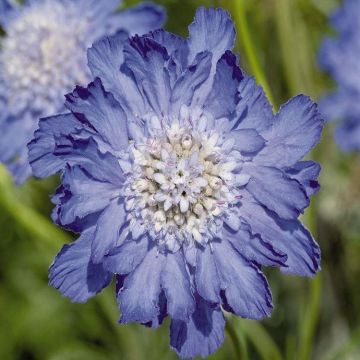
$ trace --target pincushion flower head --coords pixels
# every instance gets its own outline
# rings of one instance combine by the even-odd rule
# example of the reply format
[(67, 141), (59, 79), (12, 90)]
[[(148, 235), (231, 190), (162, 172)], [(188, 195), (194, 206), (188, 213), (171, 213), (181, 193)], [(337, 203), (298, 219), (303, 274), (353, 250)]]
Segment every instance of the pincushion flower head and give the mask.
[(237, 57), (231, 52), (235, 37), (234, 26), (226, 11), (200, 8), (189, 30), (190, 36), (187, 40), (162, 30), (131, 38), (124, 44), (118, 35), (106, 38), (95, 44), (88, 52), (89, 64), (95, 80), (86, 87), (78, 87), (65, 98), (69, 112), (41, 120), (34, 139), (29, 145), (31, 165), (36, 176), (43, 177), (62, 171), (62, 182), (53, 199), (56, 206), (53, 215), (54, 222), (81, 234), (77, 241), (63, 248), (50, 268), (50, 284), (74, 301), (83, 302), (109, 284), (114, 273), (117, 279), (117, 297), (121, 313), (120, 323), (138, 322), (151, 327), (158, 327), (168, 315), (171, 319), (170, 334), (171, 347), (182, 357), (206, 356), (218, 348), (224, 339), (224, 310), (245, 318), (260, 319), (270, 315), (273, 307), (271, 293), (261, 266), (276, 266), (286, 273), (312, 277), (319, 269), (320, 251), (308, 230), (297, 219), (309, 204), (309, 197), (318, 190), (317, 178), (320, 168), (315, 162), (301, 160), (319, 140), (323, 124), (316, 105), (306, 96), (297, 96), (281, 107), (275, 116), (261, 88), (239, 68)]
[(323, 99), (321, 103), (321, 111), (327, 118), (332, 119), (340, 120), (336, 133), (336, 139), (340, 147), (345, 151), (360, 151), (360, 77), (359, 55), (360, 53), (360, 2), (356, 0), (345, 0), (341, 8), (334, 12), (331, 18), (331, 23), (338, 32), (337, 36), (325, 39), (320, 50), (319, 61), (323, 69), (329, 72), (336, 82), (337, 86), (337, 90)]
[(3, 136), (0, 145), (0, 161), (6, 164), (18, 183), (23, 182), (32, 173), (27, 158), (27, 143), (31, 140), (39, 118), (61, 111), (63, 107), (63, 96), (66, 92), (71, 91), (76, 84), (86, 85), (91, 79), (87, 65), (86, 50), (91, 44), (102, 36), (120, 31), (125, 39), (127, 34), (143, 33), (162, 26), (164, 15), (161, 8), (150, 4), (141, 5), (115, 14), (121, 0), (30, 0), (21, 5), (9, 0), (0, 0), (0, 25), (4, 28), (6, 35), (0, 41), (0, 104), (1, 108), (0, 121), (0, 130)]

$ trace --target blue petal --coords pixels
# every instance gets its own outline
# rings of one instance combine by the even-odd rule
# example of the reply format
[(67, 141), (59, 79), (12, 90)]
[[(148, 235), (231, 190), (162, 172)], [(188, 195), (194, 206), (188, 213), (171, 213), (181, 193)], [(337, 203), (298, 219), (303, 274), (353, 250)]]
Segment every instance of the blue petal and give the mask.
[(125, 32), (119, 32), (115, 35), (110, 37), (105, 37), (94, 44), (88, 51), (88, 65), (94, 77), (100, 77), (106, 90), (111, 92), (121, 105), (126, 111), (127, 115), (131, 120), (130, 114), (133, 113), (142, 115), (142, 114), (146, 113), (146, 108), (141, 94), (132, 78), (126, 74), (120, 71), (120, 69), (124, 61), (124, 55), (123, 51), (125, 42), (128, 38), (128, 34)]
[(75, 302), (85, 302), (91, 297), (95, 295), (110, 283), (112, 277), (110, 273), (105, 270), (101, 264), (93, 264), (90, 259), (91, 253), (91, 243), (94, 233), (94, 228), (83, 232), (79, 239), (70, 245), (65, 245), (55, 259), (50, 268), (49, 284), (59, 290), (64, 296), (69, 298)]
[(263, 149), (265, 145), (265, 141), (263, 137), (254, 129), (236, 129), (238, 130), (233, 130), (229, 133), (228, 137), (234, 138), (235, 142), (233, 149), (237, 150), (243, 155), (251, 155), (256, 153)]
[(24, 152), (23, 150), (22, 154), (18, 155), (16, 159), (7, 165), (9, 170), (13, 177), (16, 184), (19, 185), (23, 184), (32, 174), (32, 171), (28, 161), (28, 158), (25, 150)]
[(222, 117), (231, 118), (234, 114), (235, 109), (239, 99), (238, 89), (240, 81), (243, 79), (243, 74), (237, 63), (237, 57), (230, 51), (226, 51), (217, 64), (215, 76), (213, 85), (209, 95), (205, 103), (204, 108), (212, 114), (215, 119), (222, 118)]
[(174, 319), (188, 321), (189, 317), (195, 310), (195, 302), (191, 290), (191, 286), (189, 277), (183, 255), (179, 252), (173, 254), (169, 253), (166, 256), (166, 261), (161, 276), (161, 286), (165, 293), (167, 301), (167, 313)]
[(77, 131), (83, 127), (81, 123), (77, 120), (73, 114), (62, 114), (52, 117), (44, 118), (39, 121), (39, 129), (35, 132), (34, 139), (28, 144), (29, 152), (29, 159), (34, 175), (38, 177), (46, 177), (55, 174), (63, 168), (65, 164), (64, 158), (55, 155), (54, 153), (56, 146), (56, 139), (64, 135), (65, 136)]
[(360, 123), (359, 118), (353, 119), (349, 118), (344, 121), (337, 127), (336, 132), (336, 140), (339, 145), (343, 150), (348, 152), (355, 151), (360, 151)]
[(125, 64), (132, 73), (136, 82), (146, 97), (150, 105), (158, 116), (162, 116), (168, 113), (169, 101), (171, 92), (170, 89), (170, 76), (167, 67), (169, 56), (166, 49), (151, 38), (135, 36), (129, 40), (129, 42), (124, 45)]
[(309, 204), (309, 199), (306, 194), (305, 190), (299, 182), (288, 177), (285, 173), (278, 169), (270, 167), (260, 166), (255, 167), (249, 166), (244, 166), (244, 172), (251, 175), (251, 178), (246, 187), (247, 189), (258, 202), (262, 204), (268, 209), (275, 212), (283, 219), (293, 219), (298, 217)]
[(286, 171), (286, 172), (292, 179), (296, 179), (305, 189), (308, 197), (316, 193), (320, 188), (320, 186), (317, 180), (321, 169), (320, 165), (315, 162), (311, 161), (301, 161), (296, 164), (291, 168)]
[[(273, 247), (270, 243), (265, 241), (259, 236), (250, 234), (250, 229), (242, 230), (241, 228), (238, 232), (234, 233), (229, 229), (225, 228), (222, 235), (222, 239), (227, 239), (239, 253), (243, 255), (247, 259), (259, 265), (270, 266), (281, 266), (286, 267), (287, 255), (281, 251)], [(241, 227), (245, 228), (244, 223)]]
[(0, 131), (2, 138), (0, 142), (0, 162), (5, 164), (12, 175), (16, 184), (21, 185), (31, 174), (31, 169), (29, 165), (27, 150), (26, 145), (31, 135), (24, 123), (24, 118), (18, 118), (8, 117), (0, 119)]
[(247, 260), (234, 249), (228, 241), (222, 240), (221, 242), (213, 243), (213, 249), (221, 287), (224, 292), (225, 301), (224, 305), (227, 309), (244, 318), (259, 319), (269, 316), (272, 310), (272, 304), (271, 293), (265, 277), (259, 269), (253, 264)]
[(197, 251), (196, 264), (195, 276), (196, 288), (200, 296), (209, 302), (214, 303), (220, 303), (220, 283), (218, 273), (216, 268), (215, 259), (209, 246), (206, 247)]
[(172, 104), (172, 114), (178, 114), (180, 109), (182, 105), (190, 105), (194, 95), (195, 90), (208, 78), (210, 72), (211, 66), (211, 53), (207, 52), (197, 54), (193, 64), (189, 66), (177, 80), (174, 85), (171, 96), (170, 101)]
[(170, 328), (170, 342), (171, 346), (178, 354), (182, 358), (193, 358), (196, 356), (206, 357), (218, 349), (224, 341), (224, 332), (225, 320), (220, 308), (211, 306), (198, 296), (196, 299), (196, 310), (193, 314), (188, 322), (184, 322), (179, 320), (172, 320)]
[(125, 30), (131, 35), (136, 35), (134, 34), (142, 35), (152, 30), (162, 28), (166, 20), (166, 15), (165, 11), (163, 7), (155, 4), (145, 3), (136, 6), (122, 11), (113, 15), (108, 22), (112, 28), (117, 30), (120, 28)]
[(69, 225), (76, 221), (77, 218), (84, 218), (90, 214), (98, 212), (109, 206), (112, 200), (120, 195), (118, 186), (107, 182), (97, 181), (93, 178), (79, 166), (75, 166), (67, 169), (62, 178), (62, 195), (60, 198), (60, 202), (59, 209), (57, 209), (58, 221), (61, 225)]
[(276, 116), (271, 128), (261, 134), (267, 140), (267, 145), (255, 158), (256, 163), (267, 166), (288, 167), (293, 165), (300, 160), (319, 142), (323, 125), (323, 120), (318, 111), (317, 106), (311, 99), (300, 94), (281, 107), (279, 112)]
[(119, 104), (114, 98), (112, 94), (105, 91), (100, 79), (96, 78), (94, 82), (90, 83), (87, 88), (78, 87), (70, 94), (66, 95), (66, 107), (73, 112), (76, 117), (80, 115), (88, 121), (104, 139), (108, 143), (116, 150), (120, 150), (128, 145), (128, 136), (126, 120), (126, 116)]
[(213, 55), (212, 62), (214, 70), (218, 61), (227, 50), (231, 50), (233, 48), (235, 40), (235, 29), (229, 13), (224, 10), (211, 8), (207, 9), (201, 6), (196, 13), (194, 21), (189, 27), (189, 47), (190, 51), (189, 56), (189, 63), (193, 62), (197, 54), (204, 51), (210, 51)]
[(121, 274), (128, 274), (135, 270), (135, 269), (143, 260), (149, 249), (149, 243), (147, 237), (140, 239), (136, 241), (131, 239), (118, 247), (111, 250), (104, 260), (104, 267), (110, 271), (114, 273)]
[(231, 20), (229, 13), (221, 9), (205, 9), (204, 7), (200, 7), (196, 13), (194, 21), (189, 27), (189, 38), (188, 42), (189, 48), (189, 53), (188, 62), (192, 63), (198, 53), (205, 51), (212, 53), (212, 66), (210, 76), (196, 92), (194, 97), (193, 106), (203, 106), (204, 103), (211, 90), (214, 79), (217, 63), (227, 50), (231, 50), (233, 48), (235, 40), (235, 31), (233, 22)]
[(234, 122), (233, 129), (254, 129), (260, 132), (263, 130), (268, 128), (272, 123), (274, 115), (273, 116), (272, 108), (261, 86), (257, 85), (254, 78), (245, 76), (244, 80), (240, 82), (239, 91), (240, 100), (236, 108), (237, 118)]
[[(108, 18), (110, 14), (116, 10), (116, 9), (122, 5), (123, 1), (124, 0), (78, 0), (80, 10), (81, 9), (83, 9), (84, 13), (86, 11), (91, 11), (93, 16), (96, 16), (96, 20), (103, 20)], [(59, 1), (67, 2), (68, 1), (61, 0)], [(31, 3), (32, 0), (30, 0)]]
[(237, 111), (237, 118), (234, 122), (233, 129), (254, 129), (260, 132), (272, 125), (274, 115), (273, 114), (272, 108), (262, 88), (256, 84), (254, 78), (245, 76), (238, 89), (240, 98), (236, 111)]
[(158, 304), (159, 312), (158, 316), (152, 320), (146, 323), (144, 323), (142, 324), (148, 327), (155, 328), (156, 328), (160, 326), (163, 322), (166, 317), (168, 316), (167, 311), (167, 304), (166, 297), (164, 291), (161, 291)]
[(161, 45), (165, 47), (169, 55), (175, 62), (177, 66), (177, 70), (179, 71), (178, 75), (182, 74), (182, 71), (188, 67), (188, 56), (189, 50), (187, 40), (182, 37), (173, 34), (162, 29), (160, 29), (149, 33), (149, 34), (144, 35), (151, 38)]
[(0, 25), (2, 26), (6, 26), (8, 22), (11, 15), (11, 14), (18, 5), (14, 0), (0, 0)]
[(143, 261), (139, 265), (131, 274), (126, 277), (123, 288), (118, 295), (118, 301), (122, 315), (120, 321), (122, 323), (135, 322), (146, 323), (151, 321), (159, 315), (159, 296), (161, 291), (160, 280), (165, 258), (162, 256), (157, 256), (157, 247), (154, 247), (145, 257)]
[(320, 111), (326, 119), (326, 121), (337, 120), (341, 118), (352, 118), (357, 119), (360, 113), (360, 103), (358, 100), (359, 96), (359, 92), (350, 89), (340, 88), (336, 92), (330, 93), (319, 102), (319, 107)]
[(251, 228), (252, 233), (259, 236), (287, 255), (286, 267), (282, 268), (282, 272), (303, 276), (313, 276), (320, 268), (320, 251), (318, 246), (306, 228), (297, 220), (285, 221), (274, 217), (276, 216), (257, 204), (248, 200), (243, 203), (241, 215)]
[(126, 218), (126, 214), (123, 203), (118, 203), (120, 201), (116, 200), (111, 202), (109, 206), (105, 209), (103, 211), (99, 217), (96, 228), (95, 236), (92, 245), (92, 260), (94, 263), (98, 263), (102, 262), (104, 257), (111, 249), (116, 247), (119, 239), (120, 234), (120, 230), (124, 224)]

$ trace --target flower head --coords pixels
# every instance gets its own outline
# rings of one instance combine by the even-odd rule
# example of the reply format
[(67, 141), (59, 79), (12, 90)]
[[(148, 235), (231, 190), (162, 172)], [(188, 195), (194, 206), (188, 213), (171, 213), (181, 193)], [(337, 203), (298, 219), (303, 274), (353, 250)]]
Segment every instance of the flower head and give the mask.
[(88, 52), (89, 64), (95, 80), (86, 87), (78, 87), (66, 97), (66, 106), (70, 112), (41, 120), (39, 129), (29, 146), (31, 163), (35, 174), (41, 178), (62, 170), (62, 184), (53, 198), (56, 207), (52, 216), (55, 222), (82, 235), (76, 242), (62, 249), (50, 269), (50, 284), (75, 301), (85, 301), (110, 283), (111, 274), (117, 274), (117, 296), (121, 312), (121, 323), (138, 322), (153, 327), (159, 326), (167, 316), (171, 317), (170, 344), (181, 357), (206, 356), (218, 348), (224, 339), (224, 318), (222, 309), (246, 318), (259, 319), (270, 315), (272, 308), (271, 292), (260, 266), (277, 266), (285, 273), (312, 276), (319, 270), (320, 250), (308, 231), (297, 218), (309, 204), (309, 197), (318, 190), (319, 166), (313, 161), (300, 161), (319, 140), (323, 122), (314, 103), (306, 96), (297, 96), (284, 105), (275, 116), (261, 88), (237, 66), (237, 57), (231, 52), (235, 37), (234, 25), (225, 10), (200, 8), (189, 29), (191, 37), (187, 40), (161, 30), (130, 38), (125, 44), (116, 36), (106, 38), (95, 44)]
[(326, 96), (320, 103), (322, 113), (330, 119), (341, 119), (336, 132), (336, 139), (340, 147), (345, 151), (360, 151), (360, 87), (358, 79), (360, 75), (360, 68), (358, 60), (360, 52), (360, 2), (356, 0), (345, 0), (341, 8), (334, 12), (331, 18), (331, 23), (338, 32), (338, 36), (325, 39), (321, 47), (319, 59), (321, 67), (330, 73), (336, 82), (338, 87), (336, 91)]
[(7, 165), (19, 184), (32, 173), (28, 162), (26, 145), (31, 139), (39, 118), (63, 110), (63, 94), (69, 91), (77, 84), (86, 85), (91, 79), (87, 65), (86, 50), (95, 41), (105, 35), (109, 35), (119, 31), (124, 39), (130, 34), (143, 33), (161, 26), (164, 18), (161, 8), (150, 5), (143, 5), (118, 13), (113, 13), (121, 2), (117, 0), (66, 0), (62, 1), (46, 0), (27, 1), (22, 7), (6, 0), (0, 0), (0, 23), (4, 28), (6, 35), (1, 41), (0, 58), (0, 126), (2, 137), (0, 148), (0, 160)]

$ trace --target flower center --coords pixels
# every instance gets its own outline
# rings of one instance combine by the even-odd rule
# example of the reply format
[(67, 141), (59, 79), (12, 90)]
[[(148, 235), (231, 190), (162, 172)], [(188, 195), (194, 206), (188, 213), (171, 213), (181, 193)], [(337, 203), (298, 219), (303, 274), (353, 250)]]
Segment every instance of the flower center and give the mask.
[(235, 185), (235, 172), (237, 164), (232, 157), (224, 153), (223, 146), (224, 141), (216, 131), (205, 131), (201, 132), (191, 126), (182, 126), (176, 123), (158, 132), (155, 137), (149, 137), (145, 144), (135, 144), (132, 151), (133, 159), (133, 177), (129, 185), (128, 194), (134, 211), (130, 212), (134, 226), (144, 226), (150, 233), (152, 238), (157, 239), (169, 249), (175, 252), (184, 243), (188, 244), (196, 242), (204, 244), (214, 237), (217, 227), (222, 225), (222, 219), (228, 208), (238, 201), (238, 193)]

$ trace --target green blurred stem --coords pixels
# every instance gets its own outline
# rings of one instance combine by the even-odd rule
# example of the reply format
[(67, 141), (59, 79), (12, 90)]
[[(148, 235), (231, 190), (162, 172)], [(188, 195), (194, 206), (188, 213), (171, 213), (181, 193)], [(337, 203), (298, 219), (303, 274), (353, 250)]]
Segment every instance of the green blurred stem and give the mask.
[(237, 321), (241, 321), (242, 328), (246, 336), (253, 345), (263, 360), (282, 360), (283, 358), (279, 349), (276, 344), (260, 322), (251, 320), (239, 319)]
[(0, 204), (19, 225), (31, 233), (36, 240), (40, 240), (48, 246), (52, 248), (58, 248), (58, 244), (63, 244), (70, 241), (70, 237), (44, 217), (29, 207), (18, 197), (15, 185), (14, 185), (10, 176), (4, 166), (0, 165)]
[(250, 31), (247, 20), (245, 9), (244, 0), (234, 0), (234, 14), (236, 21), (239, 38), (243, 46), (244, 46), (245, 54), (251, 67), (253, 73), (257, 81), (263, 88), (268, 98), (274, 107), (275, 104), (273, 96), (263, 71), (258, 60), (255, 49), (253, 45), (254, 43), (251, 38)]
[(236, 359), (243, 360), (248, 360), (248, 357), (246, 343), (245, 338), (242, 333), (242, 330), (240, 326), (237, 326), (236, 331), (233, 325), (232, 320), (233, 319), (229, 318), (226, 323), (226, 328), (225, 328), (227, 333), (231, 339), (233, 344), (236, 356)]

